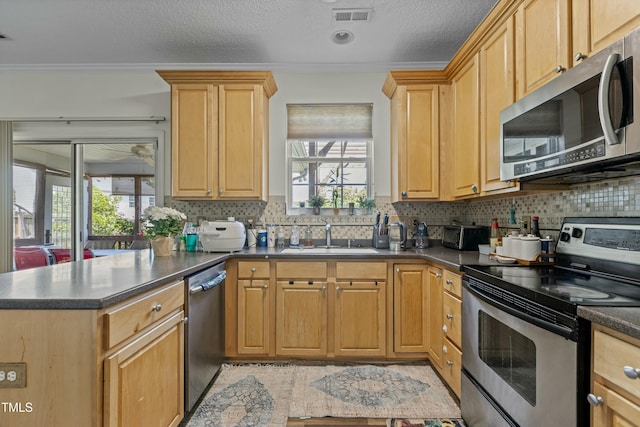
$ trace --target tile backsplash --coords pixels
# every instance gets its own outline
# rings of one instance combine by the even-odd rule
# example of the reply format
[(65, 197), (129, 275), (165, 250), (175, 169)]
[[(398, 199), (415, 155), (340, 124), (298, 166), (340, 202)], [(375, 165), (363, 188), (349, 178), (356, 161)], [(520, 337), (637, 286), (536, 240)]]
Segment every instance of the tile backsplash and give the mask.
[[(412, 234), (412, 223), (414, 219), (426, 222), (432, 239), (441, 239), (442, 227), (457, 220), (465, 224), (489, 225), (492, 217), (497, 217), (501, 232), (505, 234), (512, 229), (518, 229), (519, 224), (509, 224), (510, 210), (513, 204), (516, 222), (523, 216), (539, 216), (541, 234), (556, 238), (564, 216), (640, 216), (640, 176), (574, 186), (569, 190), (514, 196), (506, 195), (499, 199), (450, 202), (416, 202), (390, 203), (389, 197), (377, 197), (374, 212), (388, 213), (392, 221), (403, 220)], [(332, 224), (332, 238), (337, 239), (370, 239), (375, 215), (348, 215), (346, 210), (339, 215), (286, 215), (285, 196), (272, 196), (268, 202), (219, 202), (177, 201), (168, 197), (165, 204), (186, 213), (189, 221), (195, 222), (200, 219), (219, 220), (232, 217), (247, 224), (249, 219), (255, 219), (257, 226), (262, 218), (265, 224), (283, 225), (288, 239), (291, 224), (295, 222), (300, 226), (311, 225), (315, 239), (324, 238), (324, 219)]]

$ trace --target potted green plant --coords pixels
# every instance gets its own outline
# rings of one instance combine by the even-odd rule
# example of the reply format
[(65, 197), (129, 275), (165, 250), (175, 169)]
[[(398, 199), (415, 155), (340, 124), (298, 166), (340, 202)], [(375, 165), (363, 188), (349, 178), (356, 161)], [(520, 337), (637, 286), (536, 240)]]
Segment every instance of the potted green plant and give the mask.
[(373, 209), (375, 206), (375, 199), (370, 199), (363, 195), (361, 195), (357, 200), (359, 208), (363, 210), (365, 214), (371, 215), (373, 213)]
[(312, 206), (314, 215), (319, 215), (320, 213), (320, 208), (324, 205), (326, 201), (325, 197), (319, 194), (315, 194), (317, 195), (312, 195), (309, 199), (309, 205)]

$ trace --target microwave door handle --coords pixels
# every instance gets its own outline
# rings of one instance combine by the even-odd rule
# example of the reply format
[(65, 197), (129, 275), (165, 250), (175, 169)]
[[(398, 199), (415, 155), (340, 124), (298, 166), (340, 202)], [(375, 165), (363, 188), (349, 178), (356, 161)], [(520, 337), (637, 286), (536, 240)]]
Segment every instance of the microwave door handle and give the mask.
[(599, 117), (605, 140), (608, 145), (614, 145), (620, 143), (615, 131), (611, 118), (609, 100), (609, 88), (614, 68), (620, 59), (620, 55), (617, 53), (612, 53), (608, 58), (605, 64), (599, 84), (598, 97), (598, 105)]

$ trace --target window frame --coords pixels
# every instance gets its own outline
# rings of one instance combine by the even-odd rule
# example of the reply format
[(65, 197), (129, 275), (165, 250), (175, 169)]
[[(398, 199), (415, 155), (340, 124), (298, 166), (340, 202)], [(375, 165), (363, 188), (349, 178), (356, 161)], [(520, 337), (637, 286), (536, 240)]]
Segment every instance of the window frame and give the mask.
[[(336, 138), (292, 139), (287, 139), (285, 143), (286, 167), (286, 198), (285, 202), (287, 215), (304, 215), (309, 213), (312, 207), (305, 204), (304, 208), (297, 206), (293, 206), (293, 186), (291, 181), (291, 177), (293, 172), (293, 164), (297, 161), (343, 163), (356, 162), (365, 164), (366, 172), (366, 183), (365, 183), (367, 198), (371, 198), (374, 193), (373, 188), (374, 142), (373, 138), (354, 138), (346, 137), (344, 138)], [(345, 156), (335, 157), (293, 157), (291, 148), (292, 144), (310, 142), (325, 143), (333, 141), (341, 144), (351, 142), (364, 142), (366, 147), (366, 156), (362, 158)], [(331, 207), (325, 207), (320, 210), (322, 215), (333, 214), (335, 208)], [(348, 207), (338, 208), (340, 213), (348, 212)], [(318, 181), (313, 184), (318, 187)]]

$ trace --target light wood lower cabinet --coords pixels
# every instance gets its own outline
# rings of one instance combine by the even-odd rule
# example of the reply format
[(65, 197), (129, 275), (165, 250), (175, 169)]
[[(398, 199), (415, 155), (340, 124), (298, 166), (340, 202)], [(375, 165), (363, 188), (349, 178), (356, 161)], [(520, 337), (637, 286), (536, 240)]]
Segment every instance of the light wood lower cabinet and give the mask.
[(461, 275), (448, 270), (443, 270), (443, 281), (441, 331), (443, 337), (442, 344), (442, 355), (441, 374), (447, 383), (458, 397), (460, 396), (461, 380), (462, 334), (462, 303), (461, 299), (462, 291), (462, 279)]
[(426, 355), (429, 349), (429, 280), (428, 275), (429, 267), (424, 264), (395, 264), (393, 284), (394, 288), (394, 349), (395, 353), (422, 353)]
[(429, 333), (429, 355), (432, 362), (436, 367), (442, 367), (442, 347), (443, 337), (441, 323), (443, 308), (442, 302), (443, 296), (443, 269), (433, 266), (429, 268), (429, 308), (429, 321), (428, 325)]
[(327, 350), (327, 281), (291, 281), (278, 281), (276, 285), (276, 354), (284, 356), (321, 357), (326, 356)]
[(268, 355), (271, 351), (271, 333), (273, 325), (272, 294), (274, 289), (270, 281), (270, 266), (269, 261), (238, 261), (237, 298), (237, 313), (235, 317), (237, 324), (237, 353), (241, 355)]
[(333, 303), (334, 341), (334, 351), (336, 356), (367, 357), (383, 357), (386, 353), (386, 323), (387, 266), (385, 262), (336, 262), (336, 283)]
[(591, 413), (592, 427), (630, 427), (640, 425), (640, 381), (638, 377), (640, 370), (640, 341), (594, 324), (592, 335), (592, 385), (588, 399), (592, 405)]
[(184, 416), (184, 311), (179, 311), (113, 354), (107, 357), (104, 363), (104, 396), (105, 408), (104, 425), (109, 426), (135, 427), (143, 425), (166, 426), (177, 426)]

